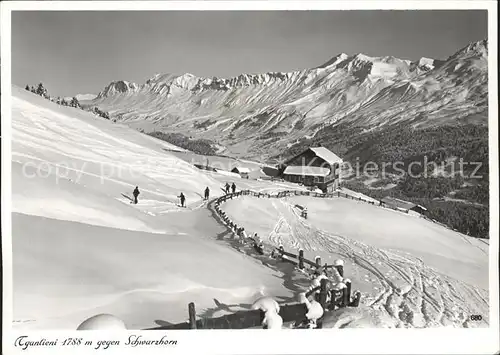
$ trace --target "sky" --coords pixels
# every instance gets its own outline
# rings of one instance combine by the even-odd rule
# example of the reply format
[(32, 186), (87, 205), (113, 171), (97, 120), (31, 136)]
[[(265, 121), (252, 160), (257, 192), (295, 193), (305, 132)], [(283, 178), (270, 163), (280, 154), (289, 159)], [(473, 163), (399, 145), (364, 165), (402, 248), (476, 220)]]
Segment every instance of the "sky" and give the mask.
[(359, 11), (352, 11), (157, 11), (153, 12), (123, 11), (100, 12), (96, 11), (18, 11), (12, 13), (12, 82), (19, 86), (34, 85), (42, 81), (52, 96), (72, 96), (78, 94), (97, 93), (112, 81), (125, 80), (142, 84), (157, 73), (192, 74), (204, 77), (233, 77), (243, 73), (283, 72), (317, 67), (341, 52), (351, 55), (361, 53), (371, 56), (392, 56), (404, 59), (417, 60), (422, 57), (445, 59), (469, 43), (487, 38), (487, 12), (466, 10), (400, 11)]

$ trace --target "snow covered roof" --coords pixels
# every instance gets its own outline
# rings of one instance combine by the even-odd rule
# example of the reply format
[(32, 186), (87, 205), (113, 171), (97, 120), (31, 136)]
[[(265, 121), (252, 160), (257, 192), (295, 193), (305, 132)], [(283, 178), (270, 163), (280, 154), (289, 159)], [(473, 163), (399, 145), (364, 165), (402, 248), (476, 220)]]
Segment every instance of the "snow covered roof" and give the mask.
[(232, 171), (235, 171), (241, 173), (250, 173), (250, 169), (245, 167), (237, 167), (239, 166), (232, 168)]
[(321, 158), (330, 164), (339, 163), (341, 163), (343, 160), (335, 154), (326, 148), (324, 147), (318, 147), (312, 148), (311, 146), (310, 150), (314, 152), (317, 156)]
[(241, 176), (239, 174), (231, 172), (221, 169), (215, 169), (217, 173), (222, 175), (235, 177), (236, 178), (241, 178)]
[(402, 209), (409, 210), (413, 208), (418, 207), (424, 210), (428, 210), (426, 208), (420, 205), (414, 204), (414, 203), (395, 198), (389, 196), (385, 196), (381, 201), (385, 203)]
[(290, 175), (309, 176), (326, 176), (330, 173), (330, 169), (326, 168), (309, 166), (289, 166), (284, 170), (284, 174)]

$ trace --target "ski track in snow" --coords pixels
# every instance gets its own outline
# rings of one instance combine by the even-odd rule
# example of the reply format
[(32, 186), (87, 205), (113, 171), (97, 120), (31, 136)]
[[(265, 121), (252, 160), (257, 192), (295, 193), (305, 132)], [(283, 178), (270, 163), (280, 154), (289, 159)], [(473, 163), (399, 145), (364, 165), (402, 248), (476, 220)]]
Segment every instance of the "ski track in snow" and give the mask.
[[(362, 292), (362, 305), (376, 311), (385, 313), (391, 317), (394, 327), (401, 328), (450, 327), (483, 327), (489, 325), (489, 296), (487, 291), (470, 285), (442, 274), (427, 265), (420, 259), (399, 251), (376, 248), (355, 240), (323, 231), (313, 226), (299, 216), (297, 209), (286, 199), (272, 200), (273, 206), (279, 215), (279, 219), (268, 236), (268, 241), (275, 246), (282, 244), (287, 249), (297, 250), (302, 247), (306, 251), (323, 251), (341, 256), (345, 262), (353, 264), (353, 269), (358, 268), (366, 274), (365, 281), (371, 282), (372, 292)], [(470, 322), (470, 315), (482, 315), (483, 321)]]

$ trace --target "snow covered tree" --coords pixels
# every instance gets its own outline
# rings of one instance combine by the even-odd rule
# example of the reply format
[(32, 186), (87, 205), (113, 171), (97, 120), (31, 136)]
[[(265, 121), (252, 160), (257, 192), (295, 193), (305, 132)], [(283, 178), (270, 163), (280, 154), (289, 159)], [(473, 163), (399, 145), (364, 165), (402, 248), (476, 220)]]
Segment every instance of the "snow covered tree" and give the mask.
[(108, 112), (101, 110), (97, 107), (95, 107), (94, 110), (95, 113), (101, 117), (102, 117), (109, 120), (110, 119), (109, 114)]
[(75, 108), (79, 108), (81, 107), (79, 102), (77, 98), (75, 97), (73, 97), (70, 103), (70, 106)]
[(43, 97), (47, 97), (47, 91), (45, 87), (44, 87), (42, 83), (40, 83), (37, 88), (36, 90), (36, 94), (38, 94), (38, 95)]
[(34, 86), (31, 86), (30, 90), (31, 92), (36, 94), (36, 90)]
[(104, 118), (109, 120), (110, 119), (109, 114), (109, 113), (105, 111), (101, 111), (101, 116)]

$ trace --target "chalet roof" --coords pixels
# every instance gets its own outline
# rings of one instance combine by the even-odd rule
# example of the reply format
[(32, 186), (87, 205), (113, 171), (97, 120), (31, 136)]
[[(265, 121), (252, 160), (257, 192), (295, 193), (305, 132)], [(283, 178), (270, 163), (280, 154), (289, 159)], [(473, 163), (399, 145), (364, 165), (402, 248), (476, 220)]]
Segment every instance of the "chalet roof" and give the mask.
[(413, 208), (418, 207), (423, 208), (421, 209), (426, 210), (426, 208), (420, 205), (414, 204), (414, 203), (395, 198), (394, 197), (386, 196), (381, 201), (389, 205), (400, 208), (405, 210), (409, 210)]
[(334, 153), (324, 147), (310, 147), (312, 148), (308, 148), (313, 151), (316, 155), (324, 160), (330, 164), (339, 163), (341, 163), (343, 160)]
[(236, 171), (235, 170), (240, 173), (250, 173), (250, 169), (246, 167), (241, 167), (237, 166), (233, 168), (232, 171)]
[(297, 157), (310, 150), (318, 157), (322, 159), (328, 163), (332, 165), (335, 163), (342, 163), (343, 161), (342, 159), (332, 152), (326, 148), (324, 147), (311, 147), (306, 150), (289, 159), (284, 163), (285, 165), (293, 160)]
[(310, 166), (289, 166), (284, 170), (284, 174), (290, 175), (307, 176), (326, 176), (330, 173), (330, 169), (326, 168)]

